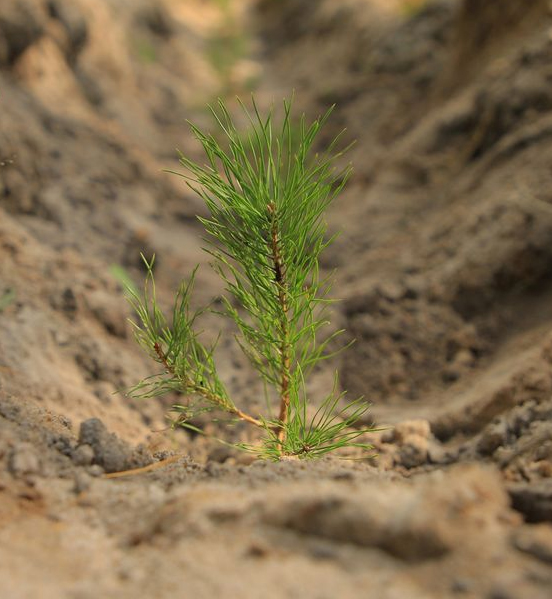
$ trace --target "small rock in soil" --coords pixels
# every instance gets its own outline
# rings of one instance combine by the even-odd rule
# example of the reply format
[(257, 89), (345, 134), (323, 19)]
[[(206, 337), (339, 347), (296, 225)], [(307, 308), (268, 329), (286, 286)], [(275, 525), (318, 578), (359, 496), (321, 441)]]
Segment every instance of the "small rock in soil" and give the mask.
[(81, 444), (73, 451), (71, 457), (76, 466), (86, 466), (91, 465), (94, 459), (95, 455), (94, 450), (91, 445), (87, 444)]
[(89, 445), (93, 451), (95, 464), (99, 465), (107, 472), (114, 472), (124, 470), (128, 467), (132, 451), (129, 445), (120, 439), (114, 434), (109, 432), (101, 421), (96, 418), (92, 418), (85, 421), (81, 424), (79, 438), (79, 445)]
[(411, 435), (399, 450), (399, 461), (405, 468), (413, 468), (421, 465), (427, 462), (428, 456), (428, 440), (425, 438), (418, 435)]
[(144, 466), (154, 462), (151, 454), (146, 447), (142, 444), (133, 449), (113, 433), (110, 433), (99, 419), (93, 418), (83, 422), (80, 427), (79, 440), (79, 447), (72, 454), (73, 461), (78, 460), (80, 465), (86, 465), (92, 450), (92, 460), (87, 463), (99, 466), (106, 472), (114, 472)]

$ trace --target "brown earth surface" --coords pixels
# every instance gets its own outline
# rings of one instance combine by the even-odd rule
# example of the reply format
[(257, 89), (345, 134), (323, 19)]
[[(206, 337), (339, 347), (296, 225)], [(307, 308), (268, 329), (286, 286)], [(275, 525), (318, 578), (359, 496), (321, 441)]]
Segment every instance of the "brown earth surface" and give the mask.
[[(435, 1), (331, 0), (252, 0), (230, 3), (199, 0), (1, 0), (0, 15), (0, 597), (75, 599), (158, 597), (439, 599), (449, 597), (497, 599), (549, 599), (552, 584), (552, 7), (544, 0)], [(184, 121), (210, 126), (205, 104), (219, 96), (247, 95), (252, 89), (263, 107), (295, 90), (296, 106), (314, 117), (336, 102), (327, 137), (345, 128), (355, 175), (328, 215), (330, 230), (343, 232), (323, 258), (324, 270), (336, 269), (334, 320), (357, 342), (336, 362), (344, 388), (373, 402), (369, 417), (388, 430), (372, 435), (378, 459), (263, 462), (188, 432), (166, 430), (165, 411), (177, 397), (138, 402), (118, 393), (156, 370), (135, 344), (127, 320), (131, 315), (112, 267), (123, 267), (138, 283), (143, 277), (139, 254), (157, 255), (157, 288), (164, 303), (197, 263), (206, 264), (197, 217), (206, 209), (179, 179), (161, 170), (175, 168), (175, 148), (199, 158)], [(226, 334), (218, 355), (221, 371), (238, 403), (253, 412), (262, 410), (261, 389)], [(209, 267), (199, 269), (195, 302), (209, 301), (222, 291)], [(319, 399), (332, 383), (332, 368), (316, 371), (310, 388)], [(205, 421), (206, 431), (248, 441), (251, 434), (241, 423), (228, 433)], [(110, 477), (106, 474), (142, 467), (129, 477)], [(206, 321), (208, 333), (220, 325)]]

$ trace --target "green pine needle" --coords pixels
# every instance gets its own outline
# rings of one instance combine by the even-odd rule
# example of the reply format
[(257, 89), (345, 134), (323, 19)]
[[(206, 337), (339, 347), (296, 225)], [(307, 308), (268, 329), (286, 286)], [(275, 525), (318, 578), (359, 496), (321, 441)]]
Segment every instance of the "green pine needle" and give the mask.
[(209, 308), (193, 312), (189, 309), (196, 269), (178, 291), (170, 320), (158, 308), (153, 271), (154, 260), (145, 260), (147, 275), (143, 293), (126, 284), (127, 296), (140, 321), (134, 327), (136, 340), (160, 366), (162, 371), (131, 388), (130, 395), (144, 399), (177, 390), (191, 401), (173, 408), (179, 415), (176, 423), (190, 429), (189, 418), (203, 411), (215, 409), (259, 427), (264, 432), (261, 448), (239, 445), (243, 449), (256, 451), (260, 457), (277, 459), (283, 456), (318, 457), (337, 449), (349, 447), (372, 448), (358, 439), (371, 429), (356, 428), (369, 407), (361, 398), (342, 405), (344, 394), (338, 392), (337, 376), (333, 389), (311, 420), (307, 422), (305, 380), (315, 365), (328, 357), (327, 347), (342, 331), (324, 336), (322, 329), (329, 324), (325, 314), (331, 282), (319, 275), (319, 255), (334, 239), (328, 239), (324, 212), (344, 186), (350, 174), (350, 167), (339, 168), (336, 163), (344, 151), (336, 151), (339, 135), (324, 152), (313, 154), (312, 148), (332, 109), (309, 125), (304, 115), (294, 124), (289, 101), (284, 101), (281, 125), (275, 127), (273, 111), (263, 118), (254, 100), (250, 109), (240, 102), (250, 129), (244, 133), (237, 129), (223, 101), (210, 110), (226, 142), (221, 144), (214, 135), (203, 132), (191, 123), (192, 132), (203, 148), (207, 162), (201, 165), (181, 154), (179, 159), (186, 172), (177, 173), (204, 200), (210, 215), (199, 219), (206, 231), (205, 250), (212, 258), (211, 267), (223, 278), (226, 291), (221, 314), (236, 323), (238, 344), (267, 387), (275, 389), (279, 398), (278, 416), (249, 415), (235, 406), (217, 372), (214, 356), (216, 345), (204, 346), (196, 327), (196, 319)]

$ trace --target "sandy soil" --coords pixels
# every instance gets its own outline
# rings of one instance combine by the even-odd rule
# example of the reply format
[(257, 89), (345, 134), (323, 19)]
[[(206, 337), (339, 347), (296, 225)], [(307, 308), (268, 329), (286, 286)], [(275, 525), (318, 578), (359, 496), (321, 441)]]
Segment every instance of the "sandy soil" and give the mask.
[[(302, 597), (549, 599), (552, 582), (552, 132), (552, 14), (548, 2), (449, 0), (422, 2), (260, 0), (218, 4), (204, 0), (2, 0), (0, 10), (0, 596), (13, 598)], [(313, 116), (337, 103), (327, 136), (346, 126), (356, 175), (329, 214), (330, 230), (343, 232), (324, 258), (323, 268), (336, 270), (334, 321), (358, 341), (338, 362), (314, 374), (312, 396), (319, 399), (332, 381), (331, 366), (339, 367), (344, 388), (373, 402), (370, 418), (388, 429), (372, 436), (378, 459), (263, 462), (188, 433), (166, 430), (165, 412), (176, 397), (136, 403), (119, 392), (155, 370), (133, 341), (127, 318), (131, 315), (112, 267), (123, 266), (137, 282), (143, 278), (139, 252), (156, 255), (160, 298), (168, 302), (181, 277), (208, 260), (201, 250), (201, 229), (195, 217), (205, 209), (178, 179), (161, 171), (175, 167), (175, 147), (198, 156), (184, 122), (210, 123), (204, 105), (219, 95), (248, 94), (253, 88), (262, 106), (295, 90), (297, 106)], [(220, 345), (219, 365), (235, 397), (252, 412), (263, 409), (259, 386), (231, 343)], [(200, 269), (196, 291), (198, 304), (218, 296), (222, 287), (208, 267)], [(248, 428), (239, 424), (227, 434), (234, 440), (250, 439)], [(137, 468), (132, 476), (112, 477), (108, 474)]]

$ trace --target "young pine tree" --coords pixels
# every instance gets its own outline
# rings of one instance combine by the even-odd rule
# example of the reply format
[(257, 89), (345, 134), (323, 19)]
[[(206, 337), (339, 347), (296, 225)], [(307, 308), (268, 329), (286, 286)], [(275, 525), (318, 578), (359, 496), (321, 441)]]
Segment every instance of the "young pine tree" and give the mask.
[(251, 111), (240, 104), (250, 125), (245, 134), (238, 131), (224, 103), (220, 101), (212, 112), (224, 141), (191, 125), (192, 132), (203, 147), (207, 161), (201, 165), (180, 154), (185, 173), (178, 173), (205, 202), (211, 216), (199, 219), (205, 228), (212, 268), (223, 278), (227, 294), (221, 315), (230, 318), (237, 327), (236, 338), (240, 347), (267, 386), (274, 389), (278, 398), (277, 417), (271, 418), (246, 413), (232, 399), (217, 372), (213, 346), (205, 346), (196, 330), (196, 320), (207, 308), (193, 312), (189, 308), (195, 272), (178, 290), (170, 320), (162, 313), (156, 298), (152, 262), (145, 261), (148, 271), (144, 292), (139, 294), (127, 285), (127, 295), (141, 322), (134, 325), (137, 342), (162, 366), (162, 372), (139, 383), (130, 392), (133, 396), (150, 397), (177, 390), (188, 399), (186, 404), (172, 407), (181, 414), (177, 424), (194, 429), (187, 419), (199, 411), (212, 410), (222, 411), (263, 430), (262, 444), (258, 447), (240, 446), (257, 452), (260, 456), (277, 459), (283, 456), (317, 457), (335, 449), (353, 446), (371, 448), (357, 439), (368, 429), (354, 428), (369, 407), (361, 398), (347, 403), (335, 385), (313, 416), (308, 420), (305, 381), (315, 364), (329, 356), (325, 352), (329, 342), (342, 331), (323, 337), (321, 329), (329, 323), (325, 318), (330, 281), (320, 276), (318, 264), (320, 255), (333, 239), (327, 239), (324, 212), (343, 187), (350, 173), (349, 167), (340, 170), (334, 163), (343, 153), (336, 150), (337, 137), (323, 153), (311, 154), (312, 147), (331, 110), (308, 126), (304, 114), (295, 126), (292, 120), (290, 102), (284, 101), (282, 124), (276, 128), (272, 112), (263, 119), (254, 101)]

